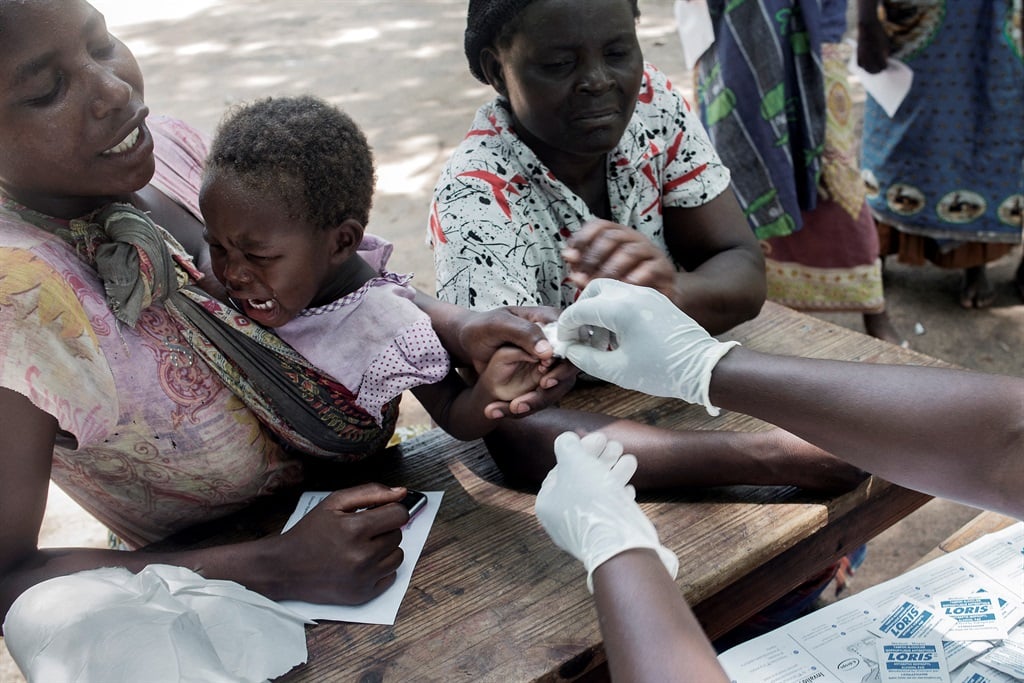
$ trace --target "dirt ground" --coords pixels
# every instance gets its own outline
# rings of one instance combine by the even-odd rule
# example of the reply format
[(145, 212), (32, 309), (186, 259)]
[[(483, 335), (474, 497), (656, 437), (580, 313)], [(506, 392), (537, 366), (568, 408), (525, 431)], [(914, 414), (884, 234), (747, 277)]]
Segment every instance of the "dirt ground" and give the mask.
[[(394, 270), (416, 273), (415, 284), (432, 291), (433, 273), (430, 253), (424, 242), (427, 208), (432, 186), (445, 159), (464, 134), (476, 108), (492, 94), (468, 73), (462, 47), (466, 0), (183, 0), (172, 3), (144, 3), (133, 0), (97, 0), (94, 4), (106, 14), (110, 29), (133, 49), (146, 77), (146, 98), (153, 112), (180, 117), (211, 134), (224, 110), (233, 104), (269, 95), (313, 93), (340, 105), (362, 125), (375, 149), (378, 171), (377, 197), (369, 228), (395, 243)], [(1016, 375), (1024, 375), (1024, 306), (1009, 285), (1020, 250), (991, 267), (991, 276), (1001, 290), (992, 309), (965, 312), (955, 303), (960, 274), (929, 267), (914, 268), (887, 263), (886, 290), (891, 318), (916, 350), (969, 368)], [(900, 573), (976, 512), (948, 501), (936, 500), (870, 543), (867, 561), (855, 579), (855, 591)], [(692, 92), (673, 23), (671, 0), (643, 0), (639, 32), (646, 57), (668, 73), (680, 90)], [(49, 546), (105, 544), (105, 530), (55, 490), (47, 513), (43, 542)], [(22, 680), (4, 650), (0, 647), (0, 682)], [(822, 315), (840, 325), (863, 330), (859, 315)], [(406, 410), (405, 424), (425, 421), (422, 411)]]

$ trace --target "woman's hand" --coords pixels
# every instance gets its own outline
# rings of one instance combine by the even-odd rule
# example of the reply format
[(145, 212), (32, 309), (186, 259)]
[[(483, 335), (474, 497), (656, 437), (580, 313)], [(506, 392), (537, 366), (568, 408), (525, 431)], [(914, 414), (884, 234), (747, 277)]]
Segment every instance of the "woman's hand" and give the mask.
[(496, 352), (503, 347), (515, 347), (526, 352), (532, 351), (531, 355), (538, 360), (539, 379), (535, 389), (504, 402), (491, 403), (485, 411), (489, 417), (517, 416), (521, 417), (557, 403), (573, 386), (579, 370), (567, 362), (561, 362), (554, 358), (552, 348), (541, 330), (540, 324), (556, 321), (559, 313), (554, 307), (508, 307), (485, 312), (469, 312), (460, 329), (462, 346), (470, 352), (474, 370), (478, 376), (484, 373)]
[[(487, 373), (488, 365), (502, 347), (516, 346), (520, 351), (532, 342), (539, 361), (536, 371), (539, 375), (533, 388), (507, 400), (493, 402), (486, 407), (485, 414), (494, 419), (505, 417), (523, 417), (555, 404), (573, 388), (579, 370), (571, 364), (554, 358), (551, 346), (541, 330), (541, 324), (556, 321), (559, 313), (554, 307), (509, 307), (475, 315), (477, 319), (463, 327), (469, 345), (477, 349), (478, 353), (474, 360), (474, 369), (480, 378)], [(492, 367), (491, 373), (505, 373), (508, 380), (517, 375), (515, 382), (520, 390), (532, 381), (532, 377), (524, 381), (523, 366), (508, 365), (507, 357), (496, 362), (507, 366), (502, 371)], [(496, 396), (510, 396), (508, 389), (500, 391)], [(542, 355), (537, 355), (537, 349), (546, 348)]]
[(532, 355), (545, 369), (554, 364), (553, 349), (538, 325), (557, 320), (559, 311), (555, 307), (533, 307), (507, 307), (484, 312), (465, 310), (458, 332), (459, 344), (464, 350), (475, 372), (479, 374), (484, 371), (496, 351), (505, 346), (514, 346)]
[(552, 307), (507, 307), (484, 312), (474, 311), (440, 301), (421, 292), (417, 292), (415, 303), (430, 316), (434, 328), (442, 343), (456, 361), (470, 366), (475, 376), (466, 378), (472, 382), (483, 372), (497, 350), (506, 346), (516, 347), (536, 358), (542, 373), (537, 389), (507, 402), (499, 402), (489, 405), (485, 414), (495, 417), (515, 415), (522, 416), (554, 404), (572, 388), (578, 370), (568, 363), (555, 361), (552, 344), (546, 338), (539, 324), (556, 321), (560, 311)]
[(677, 270), (663, 249), (658, 248), (644, 235), (638, 231), (606, 220), (594, 220), (587, 223), (569, 239), (567, 248), (563, 250), (562, 256), (571, 269), (570, 280), (582, 290), (594, 279), (608, 278), (657, 290), (672, 300), (676, 299), (677, 283)]
[(390, 488), (380, 484), (365, 484), (356, 487), (334, 491), (288, 531), (278, 537), (263, 539), (272, 545), (272, 561), (276, 562), (280, 578), (270, 597), (294, 599), (326, 604), (361, 604), (380, 595), (394, 583), (397, 570), (405, 556), (399, 545), (402, 539), (402, 527), (408, 520), (408, 511), (398, 503), (407, 491), (403, 488)]
[(547, 307), (510, 307), (480, 312), (444, 302), (417, 290), (414, 302), (419, 308), (427, 313), (440, 340), (457, 365), (471, 366), (477, 373), (483, 372), (496, 349), (506, 345), (512, 345), (532, 354), (540, 361), (552, 362), (553, 349), (538, 325), (533, 323), (545, 323), (557, 320), (558, 310)]

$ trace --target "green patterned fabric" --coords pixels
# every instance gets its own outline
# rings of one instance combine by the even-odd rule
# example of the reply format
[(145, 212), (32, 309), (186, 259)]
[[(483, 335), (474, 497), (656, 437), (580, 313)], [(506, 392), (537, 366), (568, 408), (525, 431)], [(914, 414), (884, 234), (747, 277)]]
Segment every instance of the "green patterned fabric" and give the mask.
[(813, 0), (713, 0), (708, 3), (715, 31), (715, 45), (702, 56), (698, 66), (698, 95), (702, 119), (723, 162), (733, 171), (733, 187), (756, 235), (761, 239), (788, 235), (801, 228), (801, 212), (816, 207), (824, 144), (826, 115), (820, 47), (822, 40), (822, 2)]

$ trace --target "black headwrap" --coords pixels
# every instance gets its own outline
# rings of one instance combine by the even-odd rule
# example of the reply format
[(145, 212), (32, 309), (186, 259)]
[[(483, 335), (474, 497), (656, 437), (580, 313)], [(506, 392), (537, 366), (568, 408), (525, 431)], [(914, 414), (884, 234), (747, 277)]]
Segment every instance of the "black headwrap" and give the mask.
[[(514, 20), (533, 0), (469, 0), (467, 18), (467, 25), (464, 36), (464, 48), (471, 73), (484, 84), (488, 82), (480, 67), (480, 54), (486, 48), (494, 44), (495, 39), (505, 25)], [(635, 17), (639, 16), (638, 0), (629, 0)]]
[(488, 83), (480, 67), (480, 54), (486, 48), (493, 45), (495, 39), (502, 27), (514, 19), (532, 0), (469, 0), (466, 28), (464, 38), (464, 46), (470, 70), (475, 77), (482, 82)]

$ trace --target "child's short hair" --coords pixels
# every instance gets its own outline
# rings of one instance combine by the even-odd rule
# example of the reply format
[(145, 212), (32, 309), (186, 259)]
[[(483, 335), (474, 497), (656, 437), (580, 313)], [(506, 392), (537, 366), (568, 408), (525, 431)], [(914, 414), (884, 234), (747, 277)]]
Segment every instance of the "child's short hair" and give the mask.
[(367, 226), (375, 181), (373, 155), (365, 136), (352, 119), (338, 108), (314, 96), (299, 96), (262, 99), (236, 108), (229, 112), (219, 126), (206, 162), (207, 178), (223, 170), (232, 174), (245, 186), (262, 195), (278, 197), (287, 205), (290, 214), (324, 230), (352, 218)]

